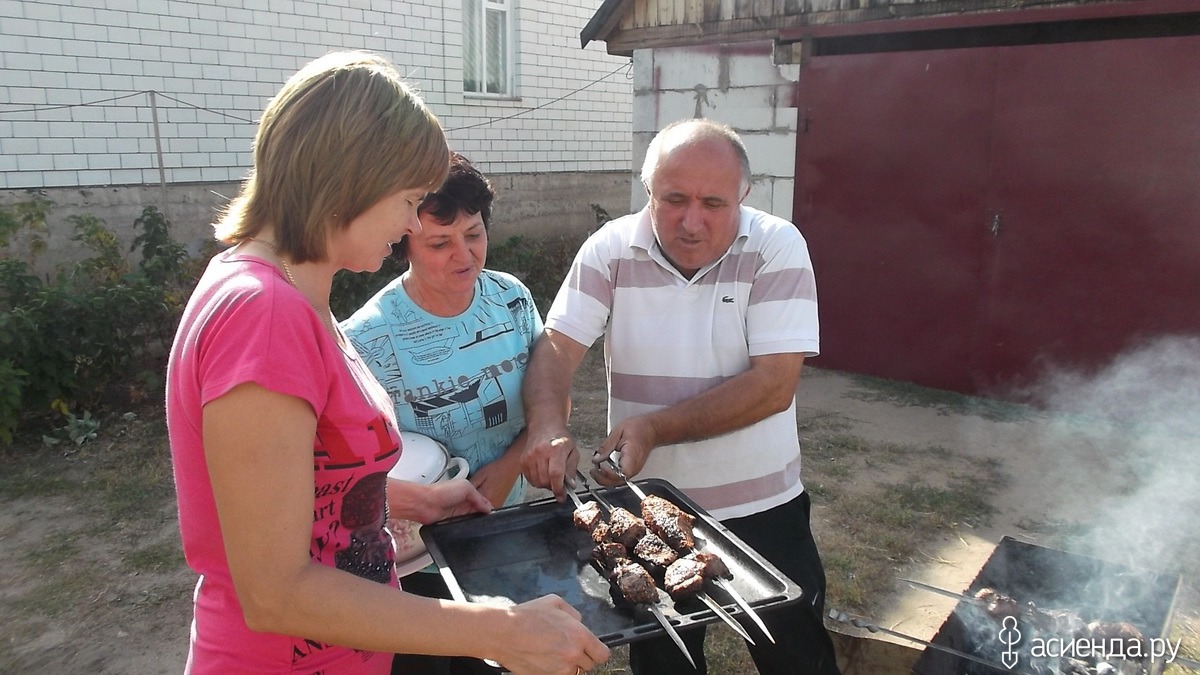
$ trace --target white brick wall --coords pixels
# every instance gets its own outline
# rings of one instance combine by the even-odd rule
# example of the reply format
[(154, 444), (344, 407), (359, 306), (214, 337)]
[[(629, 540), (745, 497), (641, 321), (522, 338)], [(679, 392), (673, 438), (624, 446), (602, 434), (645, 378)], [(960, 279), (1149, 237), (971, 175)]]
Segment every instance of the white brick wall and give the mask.
[(334, 49), (359, 48), (378, 52), (393, 60), (417, 87), (445, 126), (450, 143), (490, 173), (528, 173), (627, 170), (631, 164), (632, 80), (627, 77), (627, 59), (607, 55), (601, 42), (580, 50), (578, 34), (599, 4), (591, 0), (515, 0), (516, 97), (508, 98), (465, 96), (462, 91), (461, 3), (442, 0), (321, 0), (0, 0), (0, 189), (159, 183), (149, 91), (154, 91), (167, 182), (237, 181), (248, 173), (255, 119), (283, 81), (307, 61)]
[(648, 144), (657, 130), (675, 120), (699, 116), (728, 124), (738, 132), (747, 148), (752, 171), (752, 189), (745, 204), (788, 219), (792, 218), (797, 127), (797, 111), (792, 105), (792, 92), (798, 73), (797, 67), (773, 65), (770, 43), (647, 49), (634, 51), (633, 167), (634, 177), (631, 193), (631, 206), (640, 209), (648, 200), (638, 177)]

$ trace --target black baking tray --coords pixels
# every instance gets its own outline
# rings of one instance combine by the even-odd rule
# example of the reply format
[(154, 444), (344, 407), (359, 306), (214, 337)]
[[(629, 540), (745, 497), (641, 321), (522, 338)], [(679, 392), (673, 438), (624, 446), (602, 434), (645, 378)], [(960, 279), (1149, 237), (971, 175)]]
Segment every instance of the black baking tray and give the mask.
[[(476, 603), (510, 606), (555, 593), (581, 612), (583, 622), (604, 644), (615, 646), (657, 636), (665, 632), (649, 611), (641, 607), (616, 606), (610, 594), (610, 584), (591, 563), (592, 540), (573, 524), (574, 503), (546, 499), (496, 510), (488, 515), (466, 517), (422, 527), (419, 532), (455, 599)], [(760, 613), (801, 600), (802, 589), (668, 482), (656, 479), (634, 481), (644, 492), (666, 498), (695, 517), (696, 549), (719, 554), (734, 575), (728, 583)], [(672, 624), (682, 627), (707, 624), (720, 620), (697, 598), (676, 604), (661, 590), (659, 607)], [(613, 504), (640, 514), (638, 497), (626, 486), (599, 489), (600, 495)], [(733, 601), (723, 590), (710, 583), (704, 588), (716, 601), (733, 611)], [(579, 493), (583, 501), (592, 501), (587, 493)]]

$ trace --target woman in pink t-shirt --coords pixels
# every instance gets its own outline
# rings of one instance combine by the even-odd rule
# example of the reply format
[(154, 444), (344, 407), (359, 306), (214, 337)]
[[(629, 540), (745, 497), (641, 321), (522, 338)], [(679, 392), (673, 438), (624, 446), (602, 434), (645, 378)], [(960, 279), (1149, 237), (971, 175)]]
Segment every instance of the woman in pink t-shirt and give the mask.
[(441, 185), (450, 167), (447, 146), (439, 123), (386, 60), (364, 52), (340, 52), (315, 60), (290, 79), (264, 110), (254, 145), (254, 169), (216, 228), (218, 238), (233, 247), (214, 257), (185, 309), (168, 366), (167, 411), (185, 556), (198, 575), (188, 672), (201, 673), (252, 672), (387, 673), (394, 653), (458, 655), (495, 660), (516, 673), (578, 673), (608, 659), (608, 649), (579, 622), (579, 613), (554, 595), (506, 609), (442, 601), (406, 594), (397, 587), (391, 538), (384, 526), (388, 516), (427, 523), (458, 514), (491, 510), (488, 501), (465, 479), (424, 486), (386, 478), (402, 451), (391, 403), (337, 327), (329, 308), (330, 287), (337, 270), (377, 271), (393, 243), (420, 228), (415, 209), (425, 194)]

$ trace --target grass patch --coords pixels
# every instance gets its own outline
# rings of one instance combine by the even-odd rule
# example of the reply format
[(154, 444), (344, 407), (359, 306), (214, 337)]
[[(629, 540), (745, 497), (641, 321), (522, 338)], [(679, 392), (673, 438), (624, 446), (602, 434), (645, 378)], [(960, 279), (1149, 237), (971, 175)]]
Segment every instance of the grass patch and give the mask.
[(923, 387), (910, 383), (862, 375), (850, 375), (851, 381), (856, 388), (846, 393), (846, 397), (871, 403), (887, 403), (904, 407), (920, 407), (933, 409), (943, 415), (959, 414), (977, 416), (988, 420), (1012, 422), (1030, 420), (1038, 414), (1036, 410), (1028, 406), (1005, 401), (965, 395), (949, 391)]
[(874, 577), (874, 570), (866, 568), (862, 563), (861, 556), (854, 555), (851, 551), (834, 550), (822, 551), (822, 559), (827, 579), (827, 605), (832, 606), (841, 606), (860, 607), (867, 604), (869, 591), (861, 582), (860, 575), (864, 573)]
[[(1182, 615), (1175, 620), (1170, 631), (1169, 639), (1179, 643), (1178, 655), (1196, 661), (1200, 661), (1200, 616), (1192, 615)], [(1181, 665), (1171, 664), (1163, 670), (1163, 675), (1182, 675), (1198, 673), (1200, 670), (1190, 669)], [(1197, 604), (1189, 604), (1193, 607)]]
[[(172, 574), (185, 565), (179, 542), (171, 540), (145, 544), (147, 533), (160, 530), (174, 490), (161, 407), (143, 410), (144, 420), (134, 416), (106, 418), (95, 439), (71, 448), (69, 453), (32, 444), (8, 452), (8, 470), (0, 480), (0, 501), (7, 502), (30, 498), (69, 500), (80, 518), (55, 523), (17, 560), (16, 578), (23, 592), (9, 596), (0, 605), (0, 612), (11, 619), (0, 633), (0, 643), (9, 643), (25, 632), (36, 631), (45, 621), (70, 617), (81, 625), (107, 612), (118, 612), (129, 606), (142, 607), (187, 598), (188, 587), (152, 583), (148, 590), (121, 590), (128, 585), (126, 576), (105, 574), (103, 564), (90, 553), (99, 538), (111, 544), (116, 537), (129, 540), (131, 552), (122, 556), (122, 566), (136, 575), (151, 573)], [(21, 536), (20, 528), (6, 534), (7, 539)]]
[[(742, 638), (724, 624), (716, 623), (708, 626), (704, 649), (709, 673), (716, 675), (752, 675), (758, 672), (751, 659)], [(627, 644), (612, 648), (609, 661), (590, 671), (594, 675), (626, 675), (630, 673)]]
[(813, 528), (827, 573), (827, 606), (869, 614), (894, 591), (899, 569), (914, 562), (923, 543), (961, 527), (974, 527), (986, 523), (993, 512), (989, 497), (1006, 482), (999, 460), (972, 461), (938, 445), (922, 446), (870, 441), (844, 432), (839, 425), (817, 420), (800, 421), (805, 485), (815, 501)]
[(1022, 530), (1034, 534), (1045, 536), (1054, 536), (1061, 539), (1068, 539), (1082, 536), (1088, 531), (1088, 527), (1076, 521), (1070, 521), (1058, 519), (1040, 519), (1020, 518), (1013, 524)]
[(169, 540), (148, 545), (131, 552), (123, 557), (123, 561), (128, 569), (135, 572), (166, 572), (177, 569), (187, 564), (180, 545), (179, 541)]
[(923, 485), (890, 485), (883, 488), (880, 502), (889, 503), (894, 507), (875, 515), (878, 522), (884, 524), (890, 523), (900, 527), (942, 529), (953, 527), (962, 522), (975, 526), (992, 514), (993, 510), (984, 497), (982, 481), (971, 478), (965, 478), (946, 488), (939, 488)]
[(31, 461), (37, 458), (18, 456), (13, 453), (5, 453), (4, 462), (6, 469), (0, 477), (0, 500), (13, 501), (24, 498), (40, 498), (70, 493), (78, 487), (78, 482), (67, 478), (47, 467), (43, 467), (41, 462)]
[(9, 600), (5, 604), (11, 611), (10, 616), (21, 616), (34, 615), (50, 617), (61, 617), (75, 612), (80, 599), (94, 592), (95, 578), (76, 569), (78, 560), (82, 559), (85, 548), (77, 533), (60, 532), (45, 538), (39, 546), (28, 551), (24, 558), (25, 566), (35, 577), (36, 581), (27, 593)]

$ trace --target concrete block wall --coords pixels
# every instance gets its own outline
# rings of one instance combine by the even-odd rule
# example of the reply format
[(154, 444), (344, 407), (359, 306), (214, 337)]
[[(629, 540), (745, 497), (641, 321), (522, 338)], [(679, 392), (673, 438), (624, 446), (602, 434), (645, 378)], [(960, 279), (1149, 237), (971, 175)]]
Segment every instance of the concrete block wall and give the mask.
[(788, 219), (792, 219), (797, 131), (797, 112), (792, 103), (799, 67), (773, 64), (771, 42), (637, 50), (634, 55), (633, 166), (631, 207), (639, 210), (648, 200), (638, 177), (647, 146), (658, 129), (677, 119), (701, 117), (726, 123), (738, 132), (747, 148), (751, 163), (752, 189), (745, 204)]
[(472, 157), (489, 173), (563, 172), (628, 170), (632, 89), (625, 58), (607, 55), (601, 42), (580, 50), (578, 35), (596, 7), (586, 0), (514, 0), (515, 96), (471, 96), (462, 92), (462, 3), (421, 0), (0, 0), (0, 189), (223, 182), (243, 179), (250, 167), (250, 145), (260, 111), (284, 80), (307, 61), (335, 49), (367, 49), (388, 56), (407, 74), (442, 121), (452, 145)]

